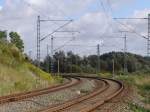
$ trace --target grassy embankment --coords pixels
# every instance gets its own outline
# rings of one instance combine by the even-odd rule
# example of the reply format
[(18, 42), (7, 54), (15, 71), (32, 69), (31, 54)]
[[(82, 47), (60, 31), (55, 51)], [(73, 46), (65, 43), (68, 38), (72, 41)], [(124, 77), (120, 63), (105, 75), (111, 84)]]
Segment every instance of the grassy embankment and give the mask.
[[(116, 75), (115, 77), (116, 79), (124, 81), (128, 86), (129, 84), (131, 88), (132, 87), (136, 93), (138, 93), (139, 96), (140, 94), (140, 98), (141, 102), (145, 103), (146, 104), (150, 104), (150, 73), (148, 72), (142, 73), (138, 72), (136, 73), (129, 74), (123, 75)], [(150, 110), (147, 110), (142, 107), (138, 106), (140, 105), (132, 104), (132, 102), (130, 102), (129, 104), (129, 108), (130, 107), (132, 111), (137, 112), (150, 112)], [(108, 78), (112, 77), (112, 74), (108, 73), (103, 73), (105, 74), (101, 74), (100, 76), (105, 77), (110, 77)]]
[(25, 60), (25, 56), (20, 53), (19, 51), (14, 45), (2, 42), (0, 42), (0, 96), (15, 93), (23, 92), (41, 88), (56, 84), (57, 83), (62, 79), (57, 77), (53, 77), (49, 74), (44, 72), (38, 68), (31, 64), (27, 61)]

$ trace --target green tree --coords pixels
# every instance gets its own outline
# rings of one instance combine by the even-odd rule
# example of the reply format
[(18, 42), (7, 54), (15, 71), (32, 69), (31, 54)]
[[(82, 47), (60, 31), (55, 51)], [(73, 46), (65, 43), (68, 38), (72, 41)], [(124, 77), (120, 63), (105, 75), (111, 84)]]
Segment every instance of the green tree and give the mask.
[(11, 41), (12, 44), (15, 44), (16, 48), (17, 47), (22, 53), (24, 49), (24, 45), (23, 41), (20, 36), (17, 32), (10, 32), (9, 34)]

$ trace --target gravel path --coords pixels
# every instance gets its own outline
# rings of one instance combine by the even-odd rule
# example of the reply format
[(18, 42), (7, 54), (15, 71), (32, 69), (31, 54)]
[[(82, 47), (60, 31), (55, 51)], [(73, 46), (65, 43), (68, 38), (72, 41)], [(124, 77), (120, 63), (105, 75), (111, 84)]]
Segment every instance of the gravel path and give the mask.
[(46, 108), (48, 106), (56, 104), (60, 104), (70, 99), (72, 99), (78, 97), (82, 95), (84, 95), (90, 92), (94, 89), (95, 85), (95, 81), (93, 80), (91, 80), (83, 79), (83, 82), (77, 86), (73, 87), (58, 91), (43, 95), (42, 95), (35, 97), (26, 99), (23, 101), (13, 102), (2, 105), (0, 105), (0, 112), (36, 112), (41, 109)]

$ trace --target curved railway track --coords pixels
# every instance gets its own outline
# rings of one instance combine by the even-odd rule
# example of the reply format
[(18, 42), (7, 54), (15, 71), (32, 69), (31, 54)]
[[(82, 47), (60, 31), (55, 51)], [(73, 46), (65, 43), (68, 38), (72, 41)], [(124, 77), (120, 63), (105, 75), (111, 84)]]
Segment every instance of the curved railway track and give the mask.
[[(122, 91), (124, 87), (122, 83), (118, 81), (110, 79), (103, 79), (95, 77), (88, 77), (85, 76), (81, 78), (91, 78), (103, 81), (103, 86), (101, 88), (97, 88), (91, 93), (87, 95), (80, 97), (76, 99), (73, 99), (64, 103), (60, 105), (52, 106), (43, 110), (39, 111), (42, 112), (93, 112), (100, 106), (106, 102), (107, 102), (116, 96)], [(73, 76), (69, 76), (67, 77), (71, 77)], [(77, 76), (80, 77), (82, 76)], [(74, 77), (76, 77), (75, 75)]]
[(22, 93), (11, 95), (0, 97), (0, 104), (3, 104), (18, 101), (23, 101), (24, 99), (38, 96), (65, 89), (75, 86), (80, 84), (83, 80), (80, 80), (85, 78), (89, 80), (94, 80), (97, 86), (95, 87), (93, 91), (85, 95), (80, 96), (74, 99), (69, 100), (58, 105), (57, 104), (53, 105), (51, 105), (48, 107), (43, 107), (44, 109), (38, 111), (41, 112), (97, 112), (96, 109), (116, 96), (124, 89), (124, 87), (122, 83), (118, 81), (111, 79), (107, 79), (95, 77), (83, 76), (72, 76), (66, 75), (62, 77), (64, 77), (70, 80), (63, 84), (39, 90), (32, 91), (24, 93)]
[(82, 82), (81, 81), (79, 78), (73, 78), (75, 79), (71, 78), (67, 78), (68, 80), (68, 81), (61, 85), (52, 86), (47, 88), (36, 90), (23, 93), (14, 94), (6, 96), (4, 96), (0, 97), (0, 104), (8, 103), (11, 102), (18, 101), (28, 98), (41, 95), (56, 91), (57, 91), (67, 88), (77, 85)]

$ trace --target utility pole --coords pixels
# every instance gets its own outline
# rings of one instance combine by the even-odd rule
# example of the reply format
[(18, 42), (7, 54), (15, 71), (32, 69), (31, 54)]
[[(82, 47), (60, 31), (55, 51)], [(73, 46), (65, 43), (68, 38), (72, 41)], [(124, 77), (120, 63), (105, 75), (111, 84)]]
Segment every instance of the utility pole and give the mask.
[(59, 56), (58, 59), (58, 68), (57, 73), (59, 76), (60, 72), (60, 65)]
[(113, 72), (112, 70), (113, 74), (113, 80), (115, 77), (115, 64), (114, 59), (112, 60), (113, 66)]
[[(115, 38), (123, 38), (124, 40), (124, 50), (123, 48), (124, 55), (123, 53), (124, 57), (123, 61), (125, 61), (123, 63), (125, 64), (123, 65), (124, 67), (123, 66), (124, 71), (124, 75), (126, 71), (127, 73), (127, 59), (126, 61), (127, 53), (127, 35), (125, 34), (125, 36), (123, 37), (112, 37)], [(122, 33), (123, 33), (128, 33), (126, 32), (131, 33), (133, 32), (125, 31), (118, 31)], [(112, 38), (110, 37), (103, 37), (106, 38)]]
[[(40, 47), (41, 41), (42, 41), (53, 34), (66, 26), (72, 22), (74, 20), (56, 20), (44, 19), (46, 20), (40, 19), (40, 16), (38, 16), (37, 23), (37, 62), (38, 60), (37, 66), (40, 67)], [(49, 22), (47, 21), (52, 22), (66, 22), (64, 24), (53, 31), (49, 34), (41, 38), (40, 33), (40, 28), (41, 24), (40, 26), (41, 22)]]
[(147, 55), (150, 56), (150, 14), (148, 14), (148, 37), (147, 50)]
[[(39, 63), (40, 61), (40, 47), (41, 41), (42, 41), (49, 37), (50, 35), (51, 37), (54, 33), (59, 32), (73, 32), (71, 33), (76, 32), (78, 31), (60, 31), (61, 29), (73, 22), (73, 20), (58, 20), (44, 19), (40, 19), (40, 16), (38, 16), (37, 27), (37, 59)], [(64, 24), (60, 26), (56, 29), (52, 31), (52, 32), (47, 35), (43, 37), (40, 37), (40, 22), (64, 22)], [(53, 65), (54, 67), (53, 62), (53, 36), (51, 39), (51, 59), (52, 57), (51, 64), (51, 73), (55, 72), (52, 70), (54, 69)], [(37, 65), (40, 66), (40, 63)]]
[(127, 47), (127, 37), (125, 33), (124, 40), (124, 75), (127, 71), (127, 59), (126, 61), (127, 57), (126, 59)]
[(101, 72), (100, 71), (100, 44), (98, 44), (97, 47), (97, 73)]
[(37, 23), (37, 66), (40, 67), (40, 16), (38, 16)]
[(123, 49), (124, 53), (124, 71), (123, 69), (124, 73), (124, 75), (127, 71), (127, 37), (126, 32), (130, 32), (128, 31), (120, 31), (121, 33), (125, 33), (124, 38), (123, 36), (124, 40), (124, 51)]
[[(78, 59), (77, 61), (78, 57), (76, 55), (75, 60), (75, 65), (78, 66), (78, 61), (77, 63)], [(77, 73), (77, 71), (78, 73), (77, 68), (75, 72)]]
[(51, 73), (55, 72), (53, 71), (54, 67), (53, 60), (53, 36), (51, 36)]
[(49, 73), (49, 45), (47, 43), (47, 61), (46, 59), (47, 67), (46, 66), (47, 69), (47, 73)]

